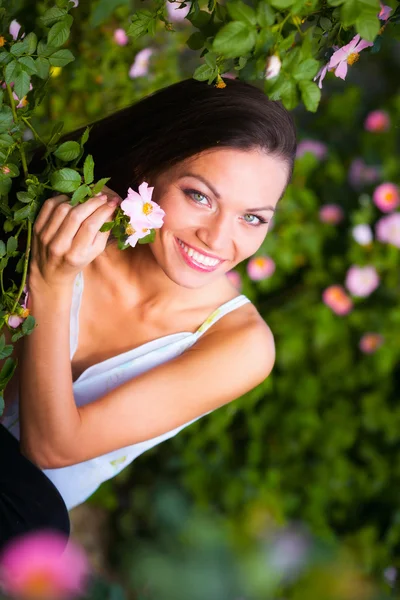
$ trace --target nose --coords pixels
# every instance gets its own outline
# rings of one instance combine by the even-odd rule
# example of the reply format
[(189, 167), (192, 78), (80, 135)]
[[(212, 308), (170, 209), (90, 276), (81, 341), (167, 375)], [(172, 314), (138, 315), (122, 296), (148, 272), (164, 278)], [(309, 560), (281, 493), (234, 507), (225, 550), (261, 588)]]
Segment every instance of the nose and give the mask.
[(233, 240), (233, 225), (228, 216), (221, 214), (214, 214), (207, 219), (207, 222), (197, 229), (197, 236), (201, 241), (209, 252), (213, 253), (225, 259), (231, 259)]

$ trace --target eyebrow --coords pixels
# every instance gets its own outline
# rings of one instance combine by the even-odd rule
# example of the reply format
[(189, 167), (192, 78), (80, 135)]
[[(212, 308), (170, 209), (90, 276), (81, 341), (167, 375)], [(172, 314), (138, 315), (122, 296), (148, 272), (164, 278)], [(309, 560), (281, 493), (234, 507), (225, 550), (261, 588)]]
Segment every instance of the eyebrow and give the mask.
[[(202, 175), (188, 172), (181, 175), (181, 178), (186, 177), (193, 177), (198, 179), (204, 183), (211, 190), (215, 197), (219, 198), (220, 200), (221, 196), (218, 192)], [(269, 211), (275, 212), (275, 208), (272, 208), (274, 207), (268, 205), (268, 206), (252, 208), (245, 209), (249, 212), (267, 210), (271, 210)]]

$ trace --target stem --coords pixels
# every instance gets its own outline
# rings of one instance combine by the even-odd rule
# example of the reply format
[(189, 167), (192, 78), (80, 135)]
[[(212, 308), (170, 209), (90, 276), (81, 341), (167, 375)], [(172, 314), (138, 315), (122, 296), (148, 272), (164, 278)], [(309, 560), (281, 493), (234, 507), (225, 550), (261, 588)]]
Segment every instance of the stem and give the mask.
[(32, 132), (37, 140), (43, 144), (44, 146), (45, 144), (39, 135), (36, 130), (31, 124), (29, 120), (25, 117), (21, 117), (22, 120), (26, 125)]

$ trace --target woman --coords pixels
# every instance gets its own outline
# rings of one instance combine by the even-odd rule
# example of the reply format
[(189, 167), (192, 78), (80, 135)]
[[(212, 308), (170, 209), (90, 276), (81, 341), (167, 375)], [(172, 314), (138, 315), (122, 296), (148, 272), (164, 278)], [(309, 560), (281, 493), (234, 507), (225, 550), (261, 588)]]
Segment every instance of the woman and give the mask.
[[(72, 209), (65, 194), (46, 200), (35, 222), (29, 276), (29, 307), (39, 326), (22, 341), (18, 371), (19, 391), (11, 391), (0, 437), (10, 466), (1, 476), (0, 515), (4, 539), (22, 531), (48, 526), (69, 533), (68, 510), (86, 500), (102, 482), (114, 476), (145, 450), (178, 433), (185, 426), (254, 388), (268, 376), (274, 364), (274, 341), (269, 327), (246, 297), (237, 293), (225, 273), (255, 253), (264, 241), (274, 210), (292, 175), (296, 144), (293, 120), (280, 103), (270, 101), (259, 88), (229, 78), (223, 89), (190, 79), (168, 87), (93, 125), (86, 151), (94, 155), (97, 178), (111, 176), (106, 193)], [(164, 223), (153, 242), (120, 251), (109, 233), (98, 232), (103, 223), (112, 219), (116, 208), (108, 204), (107, 197), (125, 198), (128, 187), (137, 189), (143, 181), (154, 188), (152, 199), (165, 211)]]

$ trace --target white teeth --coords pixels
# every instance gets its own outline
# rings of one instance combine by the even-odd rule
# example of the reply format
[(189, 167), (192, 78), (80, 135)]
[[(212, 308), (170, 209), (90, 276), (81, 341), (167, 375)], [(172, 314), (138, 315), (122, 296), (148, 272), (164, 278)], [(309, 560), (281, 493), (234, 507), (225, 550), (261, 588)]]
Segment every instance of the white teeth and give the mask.
[(221, 262), (219, 259), (214, 259), (201, 254), (189, 247), (179, 240), (178, 240), (180, 245), (185, 251), (188, 255), (190, 257), (196, 261), (197, 263), (202, 264), (206, 266), (215, 266)]

